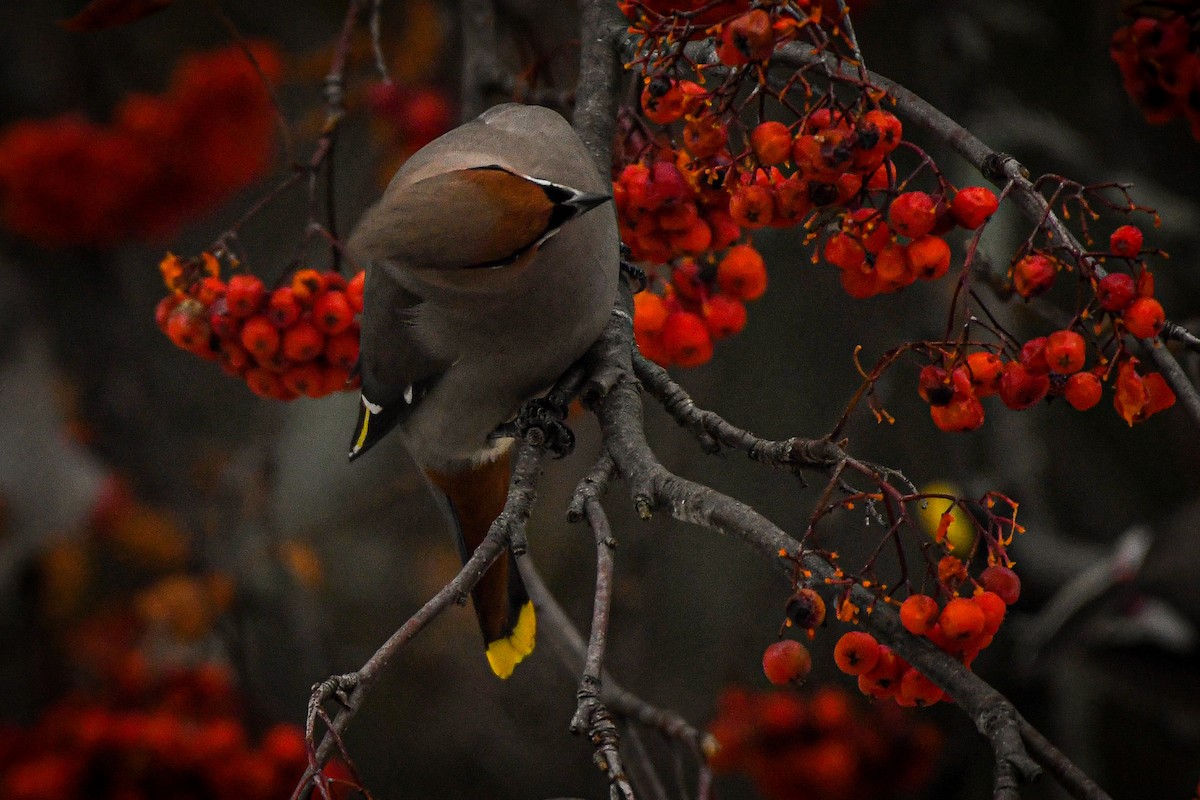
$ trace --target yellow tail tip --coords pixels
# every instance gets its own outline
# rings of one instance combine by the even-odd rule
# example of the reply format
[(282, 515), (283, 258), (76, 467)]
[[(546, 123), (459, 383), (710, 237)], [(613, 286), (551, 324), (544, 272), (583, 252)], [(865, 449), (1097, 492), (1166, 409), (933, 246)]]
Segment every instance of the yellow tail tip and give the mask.
[(510, 677), (516, 665), (532, 652), (535, 644), (536, 628), (536, 618), (532, 601), (527, 601), (520, 610), (517, 621), (509, 635), (505, 638), (488, 643), (485, 655), (493, 672), (502, 680)]

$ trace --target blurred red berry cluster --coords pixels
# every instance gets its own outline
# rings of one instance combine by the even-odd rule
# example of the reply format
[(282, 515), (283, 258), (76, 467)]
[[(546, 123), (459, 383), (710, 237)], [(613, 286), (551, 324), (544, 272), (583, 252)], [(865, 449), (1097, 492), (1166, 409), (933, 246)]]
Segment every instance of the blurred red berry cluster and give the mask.
[(709, 762), (717, 774), (745, 774), (767, 800), (849, 800), (868, 797), (880, 800), (906, 796), (921, 789), (932, 778), (942, 739), (934, 726), (915, 720), (893, 706), (878, 705), (867, 709), (855, 705), (843, 690), (827, 686), (808, 695), (785, 690), (755, 693), (740, 689), (727, 689), (718, 700), (718, 714), (708, 728), (717, 743)]
[(455, 111), (444, 90), (428, 85), (411, 86), (394, 83), (376, 83), (369, 88), (367, 96), (368, 107), (376, 121), (380, 123), (379, 130), (388, 150), (402, 159), (407, 157), (449, 129), (455, 120)]
[(242, 704), (235, 693), (229, 671), (213, 664), (174, 669), (153, 676), (143, 663), (140, 670), (127, 669), (121, 682), (99, 695), (72, 694), (45, 709), (30, 727), (0, 726), (0, 795), (10, 800), (146, 800), (184, 796), (198, 800), (272, 800), (289, 795), (307, 765), (307, 750), (300, 727), (281, 723), (267, 730), (254, 744), (242, 718)]
[(1124, 10), (1134, 21), (1114, 32), (1109, 53), (1120, 69), (1124, 87), (1150, 124), (1165, 124), (1181, 114), (1188, 120), (1194, 138), (1200, 139), (1200, 45), (1195, 33), (1200, 21), (1200, 8), (1189, 0), (1161, 0), (1154, 2), (1135, 2)]
[[(1063, 396), (1072, 407), (1083, 412), (1100, 403), (1104, 383), (1115, 375), (1114, 408), (1131, 425), (1173, 405), (1176, 397), (1160, 373), (1140, 374), (1137, 361), (1124, 346), (1122, 333), (1144, 339), (1156, 337), (1165, 323), (1164, 309), (1154, 297), (1154, 278), (1141, 259), (1143, 236), (1139, 228), (1123, 224), (1109, 236), (1109, 265), (1123, 261), (1132, 266), (1132, 272), (1080, 273), (1089, 299), (1070, 327), (1028, 340), (1023, 345), (1010, 341), (1008, 352), (1000, 345), (970, 351), (960, 346), (941, 351), (939, 361), (922, 367), (918, 379), (918, 393), (929, 405), (933, 422), (944, 431), (970, 431), (984, 424), (982, 399), (996, 394), (1009, 409), (1025, 410), (1047, 397)], [(1018, 259), (1010, 270), (1014, 291), (1029, 299), (1048, 292), (1065, 266), (1050, 253), (1033, 252)], [(1095, 353), (1093, 367), (1087, 368), (1090, 350)]]
[(208, 252), (189, 260), (168, 254), (159, 265), (170, 293), (160, 301), (156, 310), (156, 324), (177, 346), (207, 360), (218, 361), (227, 373), (244, 380), (252, 391), (263, 397), (286, 401), (303, 396), (317, 398), (359, 385), (351, 377), (358, 360), (360, 327), (356, 315), (362, 312), (365, 273), (360, 271), (348, 281), (339, 272), (302, 269), (294, 273), (290, 284), (269, 291), (260, 279), (250, 274), (236, 274), (226, 281), (219, 277), (220, 266), (216, 257)]
[[(263, 174), (269, 167), (273, 149), (275, 114), (266, 86), (239, 47), (233, 46), (181, 59), (166, 93), (131, 95), (122, 101), (109, 124), (97, 124), (73, 114), (47, 120), (23, 120), (0, 132), (0, 222), (12, 232), (44, 246), (110, 247), (126, 240), (168, 236), (190, 218), (212, 208)], [(282, 74), (281, 57), (273, 45), (257, 42), (249, 45), (263, 74), (276, 83)]]

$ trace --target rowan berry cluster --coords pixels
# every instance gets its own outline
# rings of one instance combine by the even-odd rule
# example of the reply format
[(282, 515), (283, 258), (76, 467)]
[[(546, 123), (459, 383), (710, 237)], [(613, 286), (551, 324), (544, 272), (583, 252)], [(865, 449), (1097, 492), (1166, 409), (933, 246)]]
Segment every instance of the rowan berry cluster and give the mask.
[[(1173, 405), (1176, 396), (1159, 373), (1143, 374), (1122, 340), (1126, 333), (1142, 339), (1157, 337), (1165, 322), (1163, 307), (1154, 297), (1154, 278), (1140, 258), (1144, 237), (1138, 228), (1124, 224), (1111, 234), (1106, 258), (1110, 264), (1118, 259), (1132, 265), (1133, 273), (1115, 272), (1101, 273), (1086, 264), (1079, 271), (1091, 298), (1069, 327), (1030, 340), (1019, 346), (1006, 336), (1003, 344), (970, 348), (956, 346), (939, 350), (936, 362), (922, 367), (918, 379), (918, 393), (930, 406), (930, 413), (936, 426), (945, 431), (968, 431), (980, 427), (985, 419), (981, 399), (995, 394), (1008, 409), (1027, 409), (1045, 398), (1062, 396), (1075, 410), (1086, 411), (1101, 402), (1104, 383), (1115, 376), (1113, 404), (1118, 414), (1131, 425)], [(1028, 299), (1047, 293), (1066, 266), (1049, 253), (1031, 252), (1013, 263), (1010, 277), (1015, 292)], [(1088, 368), (1089, 354), (1094, 353), (1092, 366)]]
[[(109, 247), (127, 240), (167, 236), (187, 221), (216, 206), (266, 172), (272, 157), (275, 117), (267, 87), (238, 45), (181, 59), (165, 94), (131, 94), (114, 110), (112, 123), (103, 126), (73, 114), (46, 120), (21, 120), (0, 133), (0, 221), (8, 230), (44, 246)], [(249, 46), (264, 76), (276, 83), (283, 71), (280, 55), (271, 44), (253, 43)]]
[(130, 800), (183, 796), (204, 800), (227, 798), (262, 800), (286, 796), (299, 779), (308, 763), (303, 733), (297, 725), (274, 725), (254, 745), (239, 712), (242, 706), (233, 688), (231, 676), (223, 667), (210, 664), (153, 675), (145, 663), (135, 658), (103, 698), (73, 694), (46, 708), (30, 728), (0, 727), (0, 795), (11, 800), (83, 800), (90, 797)]
[[(948, 599), (941, 603), (933, 595), (913, 593), (899, 606), (901, 624), (912, 634), (924, 637), (968, 667), (983, 649), (989, 646), (1002, 623), (1008, 606), (1019, 598), (1020, 578), (1008, 567), (994, 565), (983, 570), (977, 582), (968, 582), (965, 562), (948, 554), (938, 564), (938, 583)], [(900, 706), (930, 706), (946, 698), (942, 690), (888, 647), (864, 631), (851, 631), (841, 636), (834, 650), (835, 663), (845, 674), (857, 676), (860, 692), (878, 699), (891, 698)], [(974, 590), (970, 596), (958, 596), (960, 588)]]
[(727, 689), (718, 700), (718, 712), (708, 729), (717, 743), (708, 761), (716, 774), (746, 774), (760, 794), (769, 800), (840, 800), (853, 797), (890, 798), (908, 796), (919, 791), (931, 778), (943, 742), (935, 727), (885, 705), (862, 708), (843, 690), (828, 685), (808, 694), (786, 691), (755, 693), (739, 689)]
[(1200, 23), (1200, 12), (1195, 3), (1184, 0), (1168, 0), (1164, 2), (1137, 2), (1124, 10), (1134, 21), (1114, 32), (1109, 53), (1120, 69), (1124, 87), (1150, 124), (1164, 124), (1181, 115), (1185, 117), (1195, 138), (1200, 139), (1200, 45), (1194, 33)]
[[(922, 154), (922, 169), (927, 167), (938, 177), (935, 195), (919, 191), (898, 192), (893, 154), (904, 138), (900, 120), (879, 105), (879, 93), (864, 88), (855, 102), (846, 105), (830, 92), (813, 92), (798, 71), (793, 92), (776, 90), (759, 67), (781, 45), (800, 38), (830, 50), (836, 39), (820, 24), (830, 18), (819, 3), (775, 4), (720, 3), (673, 9), (653, 3), (629, 3), (626, 10), (651, 54), (637, 61), (646, 73), (639, 118), (625, 121), (614, 192), (623, 238), (636, 259), (664, 266), (654, 294), (637, 305), (636, 329), (641, 350), (660, 363), (693, 366), (711, 358), (713, 341), (738, 332), (745, 325), (745, 302), (760, 297), (768, 285), (765, 267), (746, 239), (750, 232), (767, 227), (833, 229), (824, 247), (825, 259), (839, 268), (846, 292), (860, 298), (901, 288), (920, 278), (932, 280), (948, 272), (952, 254), (942, 235), (957, 224), (974, 230), (997, 209), (996, 195), (977, 186), (955, 193)], [(718, 82), (681, 57), (677, 44), (704, 33), (717, 37), (717, 58), (731, 70)], [(745, 89), (778, 100), (791, 122), (765, 118), (761, 104), (755, 122), (739, 98)]]
[(155, 313), (158, 326), (177, 346), (207, 360), (218, 361), (225, 372), (242, 379), (259, 396), (286, 401), (302, 396), (316, 398), (357, 386), (357, 377), (352, 375), (359, 356), (359, 324), (355, 316), (363, 311), (363, 271), (347, 281), (339, 272), (302, 269), (295, 272), (290, 283), (269, 291), (260, 279), (250, 274), (237, 274), (225, 281), (219, 277), (219, 261), (207, 252), (189, 261), (170, 254), (159, 264), (170, 293), (159, 303)]

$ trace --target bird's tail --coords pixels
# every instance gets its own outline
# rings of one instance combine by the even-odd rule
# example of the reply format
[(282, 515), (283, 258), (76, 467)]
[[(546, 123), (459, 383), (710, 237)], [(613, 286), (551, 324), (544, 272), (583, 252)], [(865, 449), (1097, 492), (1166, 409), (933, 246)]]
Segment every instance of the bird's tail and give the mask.
[[(508, 678), (517, 664), (533, 651), (537, 624), (533, 606), (510, 552), (505, 551), (482, 577), (472, 593), (474, 607), (484, 639), (487, 659), (494, 673), (501, 678)], [(486, 536), (491, 524), (504, 508), (510, 477), (510, 460), (507, 449), (496, 459), (462, 471), (444, 472), (427, 469), (426, 474), (443, 499), (453, 526), (462, 560), (466, 562)]]

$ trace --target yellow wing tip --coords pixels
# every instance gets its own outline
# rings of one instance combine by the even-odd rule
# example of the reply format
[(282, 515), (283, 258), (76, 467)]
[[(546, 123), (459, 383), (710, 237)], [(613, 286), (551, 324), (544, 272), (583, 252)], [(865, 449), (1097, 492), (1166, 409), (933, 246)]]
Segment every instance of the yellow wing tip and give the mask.
[(509, 635), (505, 638), (488, 643), (485, 655), (493, 672), (502, 680), (510, 677), (516, 665), (532, 652), (535, 646), (536, 626), (536, 617), (532, 601), (527, 601), (520, 610), (517, 621)]

